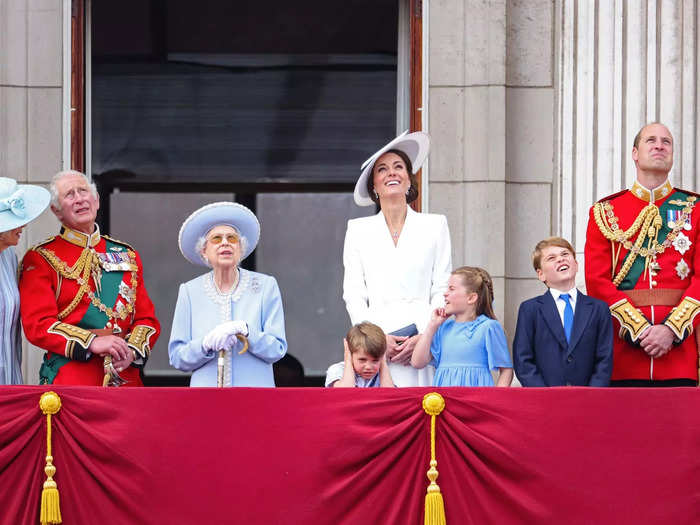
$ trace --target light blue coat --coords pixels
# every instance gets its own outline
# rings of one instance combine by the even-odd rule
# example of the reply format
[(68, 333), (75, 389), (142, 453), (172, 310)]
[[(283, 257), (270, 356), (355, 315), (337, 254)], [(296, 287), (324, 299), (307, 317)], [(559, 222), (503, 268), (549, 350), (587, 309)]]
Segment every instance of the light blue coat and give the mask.
[(245, 320), (248, 325), (249, 349), (240, 355), (237, 348), (230, 353), (230, 379), (227, 374), (226, 383), (232, 386), (275, 387), (272, 364), (282, 358), (287, 351), (282, 300), (277, 282), (272, 276), (240, 269), (240, 281), (234, 293), (227, 295), (219, 293), (213, 283), (213, 272), (207, 273), (180, 285), (168, 350), (171, 365), (179, 370), (193, 371), (190, 386), (217, 386), (217, 356), (215, 351), (205, 351), (202, 347), (202, 341), (206, 334), (219, 324), (229, 320)]
[(21, 367), (22, 354), (20, 332), (20, 310), (19, 306), (20, 300), (17, 285), (17, 260), (13, 246), (9, 247), (0, 253), (0, 385), (11, 384), (22, 384)]

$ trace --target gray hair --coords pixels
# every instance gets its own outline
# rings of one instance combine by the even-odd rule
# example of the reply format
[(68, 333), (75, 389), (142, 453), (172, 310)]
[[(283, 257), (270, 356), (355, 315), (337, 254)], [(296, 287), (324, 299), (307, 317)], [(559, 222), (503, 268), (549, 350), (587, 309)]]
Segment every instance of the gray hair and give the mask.
[(218, 226), (230, 226), (236, 233), (239, 237), (239, 241), (241, 257), (242, 258), (244, 253), (247, 251), (248, 241), (240, 232), (237, 228), (229, 224), (218, 224), (209, 229), (204, 235), (199, 237), (195, 245), (196, 254), (197, 253), (205, 266), (210, 268), (212, 267), (211, 263), (204, 257), (204, 250), (206, 246), (207, 240), (206, 236), (212, 229)]
[(82, 177), (88, 185), (92, 194), (96, 199), (99, 198), (96, 186), (85, 174), (76, 170), (63, 170), (65, 171), (60, 171), (53, 176), (50, 183), (49, 190), (51, 195), (51, 199), (50, 203), (52, 207), (57, 208), (59, 205), (59, 197), (56, 185), (59, 180), (68, 175), (78, 175)]

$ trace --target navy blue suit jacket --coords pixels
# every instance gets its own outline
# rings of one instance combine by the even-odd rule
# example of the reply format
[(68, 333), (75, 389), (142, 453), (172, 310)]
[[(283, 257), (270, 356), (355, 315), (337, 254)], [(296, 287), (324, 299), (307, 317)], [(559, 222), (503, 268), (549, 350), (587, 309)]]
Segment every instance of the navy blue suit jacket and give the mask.
[(515, 372), (522, 386), (558, 386), (569, 385), (592, 386), (608, 386), (612, 372), (613, 344), (612, 319), (608, 305), (602, 301), (578, 292), (570, 341), (567, 343), (562, 322), (553, 297), (549, 290), (542, 295), (525, 301), (520, 305), (513, 347), (513, 357)]

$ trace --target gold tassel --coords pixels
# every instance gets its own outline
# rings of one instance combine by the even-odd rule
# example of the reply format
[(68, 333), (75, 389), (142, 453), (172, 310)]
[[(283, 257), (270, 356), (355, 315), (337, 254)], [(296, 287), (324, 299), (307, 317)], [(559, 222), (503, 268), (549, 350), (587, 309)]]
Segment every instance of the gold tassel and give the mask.
[(112, 356), (108, 354), (104, 356), (103, 362), (103, 366), (104, 374), (102, 386), (105, 387), (109, 386), (110, 382), (111, 382), (112, 376), (109, 368), (112, 363)]
[(436, 434), (435, 430), (436, 416), (442, 412), (445, 406), (444, 398), (438, 393), (433, 392), (425, 395), (422, 402), (422, 406), (425, 412), (431, 416), (431, 425), (430, 442), (431, 454), (430, 467), (427, 472), (427, 476), (430, 482), (425, 499), (425, 512), (424, 525), (446, 525), (446, 521), (443, 497), (436, 482), (438, 475), (435, 447)]
[(45, 472), (47, 478), (43, 485), (41, 500), (40, 515), (40, 521), (42, 525), (57, 524), (63, 523), (60, 511), (59, 494), (57, 485), (53, 478), (56, 472), (56, 468), (53, 464), (53, 460), (51, 448), (51, 416), (57, 413), (61, 407), (61, 401), (59, 396), (53, 391), (42, 393), (39, 404), (42, 411), (47, 417), (47, 450)]

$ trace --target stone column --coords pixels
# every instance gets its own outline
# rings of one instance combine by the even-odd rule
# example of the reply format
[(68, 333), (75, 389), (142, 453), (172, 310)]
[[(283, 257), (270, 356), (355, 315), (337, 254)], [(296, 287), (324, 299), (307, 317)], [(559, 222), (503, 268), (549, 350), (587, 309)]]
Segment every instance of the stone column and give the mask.
[(506, 105), (506, 0), (479, 1), (473, 0), (431, 0), (429, 7), (429, 131), (433, 139), (429, 169), (430, 199), (429, 212), (447, 214), (451, 234), (453, 266), (472, 265), (485, 267), (494, 279), (497, 312), (500, 317), (504, 314), (506, 231), (506, 183), (505, 179), (506, 121), (505, 117)]
[[(556, 81), (557, 93), (556, 170), (559, 175), (555, 195), (556, 209), (554, 229), (574, 241), (581, 263), (589, 208), (596, 200), (629, 186), (636, 176), (631, 156), (634, 135), (646, 122), (661, 121), (668, 126), (674, 137), (675, 160), (670, 179), (674, 185), (693, 190), (699, 186), (695, 170), (698, 152), (697, 115), (698, 84), (696, 79), (698, 55), (696, 48), (698, 9), (696, 0), (613, 0), (606, 2), (555, 0)], [(583, 286), (583, 267), (579, 272)]]
[[(0, 175), (14, 178), (21, 183), (32, 183), (47, 186), (52, 175), (61, 169), (62, 157), (63, 2), (52, 0), (0, 0)], [(47, 211), (25, 229), (16, 253), (20, 259), (28, 247), (58, 231), (58, 223), (51, 212)], [(26, 384), (37, 384), (42, 352), (34, 348), (28, 348), (25, 341), (23, 364), (23, 375)]]
[(553, 200), (554, 108), (552, 23), (553, 0), (509, 1), (441, 0), (430, 2), (429, 61), (429, 131), (434, 139), (430, 160), (430, 212), (447, 214), (453, 242), (453, 266), (470, 265), (485, 267), (494, 278), (496, 312), (511, 340), (514, 333), (517, 309), (521, 301), (545, 291), (531, 267), (530, 254), (536, 242), (552, 234)]

